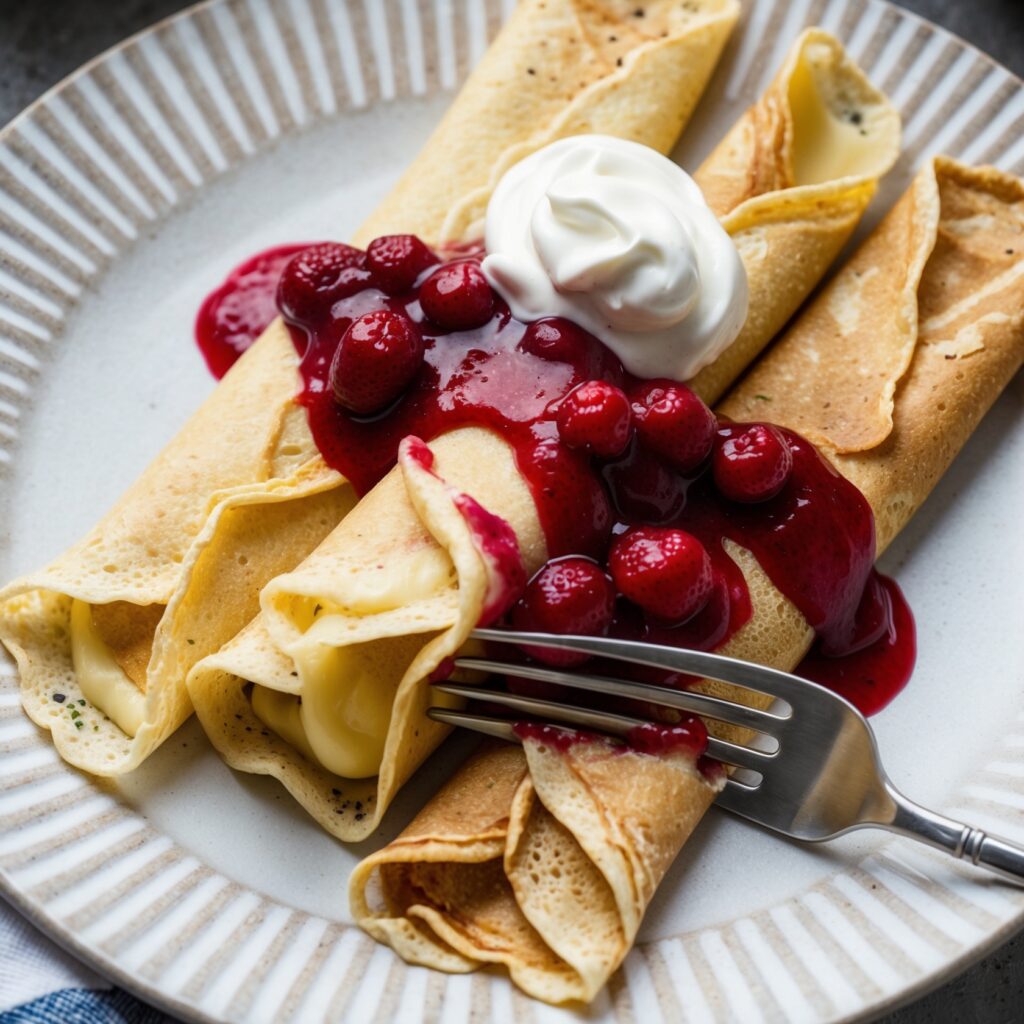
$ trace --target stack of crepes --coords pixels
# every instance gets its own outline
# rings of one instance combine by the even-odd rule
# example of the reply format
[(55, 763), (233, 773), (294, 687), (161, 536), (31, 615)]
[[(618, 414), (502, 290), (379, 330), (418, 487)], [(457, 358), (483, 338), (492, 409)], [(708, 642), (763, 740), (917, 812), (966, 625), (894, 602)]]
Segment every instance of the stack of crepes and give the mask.
[[(506, 442), (486, 430), (467, 427), (431, 441), (436, 473), (449, 488), (430, 488), (437, 502), (427, 500), (423, 472), (416, 460), (400, 455), (399, 464), (297, 569), (271, 582), (261, 595), (262, 614), (223, 650), (198, 664), (189, 677), (189, 690), (204, 729), (232, 768), (277, 777), (322, 826), (343, 840), (361, 840), (372, 833), (395, 793), (449, 730), (426, 717), (430, 675), (462, 646), (482, 617), (491, 567), (474, 551), (473, 529), (452, 511), (464, 494), (509, 524), (517, 540), (527, 577), (546, 561), (547, 550), (533, 501)], [(694, 385), (709, 402), (723, 390), (792, 315), (845, 243), (898, 149), (898, 115), (827, 33), (811, 29), (795, 42), (779, 74), (762, 99), (744, 115), (696, 175), (714, 211), (731, 233), (744, 260), (751, 298), (749, 318), (732, 347), (698, 375)]]
[[(203, 657), (217, 650), (258, 613), (258, 591), (269, 579), (294, 567), (334, 528), (356, 501), (351, 487), (321, 459), (295, 395), (299, 390), (296, 351), (283, 322), (277, 319), (228, 374), (203, 406), (88, 536), (45, 568), (0, 590), (0, 638), (19, 662), (23, 704), (32, 719), (49, 730), (63, 758), (95, 774), (116, 775), (135, 768), (187, 718), (192, 710), (185, 683), (188, 671)], [(443, 224), (457, 206), (470, 220), (485, 202), (499, 169), (559, 136), (585, 130), (618, 134), (668, 151), (699, 98), (738, 15), (737, 0), (649, 0), (640, 19), (634, 4), (610, 0), (523, 0), (457, 98), (439, 130), (396, 192), (359, 236), (365, 241), (386, 230), (417, 231), (430, 243), (443, 240)]]
[[(410, 961), (455, 972), (504, 963), (516, 984), (535, 997), (553, 1002), (592, 999), (634, 943), (641, 917), (664, 872), (717, 792), (687, 757), (617, 752), (605, 740), (560, 747), (527, 738), (521, 746), (486, 744), (433, 799), (397, 840), (359, 864), (350, 883), (354, 914), (366, 931)], [(877, 230), (718, 410), (737, 421), (769, 417), (812, 438), (835, 467), (863, 492), (875, 513), (878, 549), (883, 550), (918, 508), (1024, 358), (1024, 183), (992, 168), (971, 169), (940, 157), (927, 165)], [(812, 630), (748, 553), (734, 546), (730, 551), (746, 575), (754, 616), (722, 649), (723, 653), (787, 669), (795, 666), (812, 640)], [(704, 681), (702, 688), (742, 699), (745, 692)]]

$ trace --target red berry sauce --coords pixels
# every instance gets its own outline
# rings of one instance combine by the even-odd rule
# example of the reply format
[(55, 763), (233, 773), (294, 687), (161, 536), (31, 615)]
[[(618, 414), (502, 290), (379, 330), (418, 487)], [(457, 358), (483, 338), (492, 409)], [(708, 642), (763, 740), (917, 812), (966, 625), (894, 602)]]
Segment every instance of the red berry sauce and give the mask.
[[(716, 485), (715, 455), (752, 425), (720, 424), (713, 439), (707, 436), (705, 413), (683, 385), (633, 379), (603, 344), (569, 321), (550, 319), (527, 325), (516, 320), (500, 297), (482, 292), (478, 247), (466, 246), (438, 256), (453, 261), (438, 268), (419, 247), (405, 239), (378, 246), (387, 282), (374, 279), (373, 263), (350, 253), (335, 254), (340, 262), (354, 261), (300, 319), (286, 317), (301, 361), (301, 400), (322, 457), (364, 494), (394, 466), (401, 441), (409, 435), (429, 440), (463, 425), (492, 428), (512, 446), (521, 472), (532, 491), (552, 559), (578, 555), (606, 568), (611, 543), (631, 528), (655, 526), (685, 531), (703, 544), (711, 565), (711, 590), (701, 581), (700, 609), (684, 621), (671, 623), (618, 594), (608, 635), (707, 650), (719, 649), (752, 615), (746, 580), (723, 546), (728, 539), (751, 551), (776, 587), (795, 604), (820, 640), (799, 671), (840, 691), (868, 714), (883, 707), (907, 682), (915, 657), (913, 619), (897, 586), (874, 572), (874, 517), (863, 496), (796, 433), (773, 427), (769, 454), (786, 472), (755, 466)], [(378, 415), (358, 416), (335, 401), (330, 371), (341, 338), (356, 317), (386, 309), (416, 324), (423, 340), (423, 360), (391, 406)], [(598, 380), (625, 392), (633, 400), (629, 445), (616, 458), (596, 453), (619, 445), (594, 445), (584, 432), (567, 444), (559, 432), (559, 411), (574, 388)], [(685, 687), (689, 678), (637, 669), (637, 679)], [(671, 431), (675, 423), (693, 426), (692, 444), (678, 444)], [(396, 289), (422, 267), (409, 291)], [(602, 407), (598, 435), (609, 436)], [(651, 388), (678, 388), (667, 397)], [(494, 523), (482, 525), (482, 534), (494, 533)], [(459, 308), (459, 290), (464, 289), (466, 308)]]
[(276, 292), (281, 273), (293, 256), (310, 247), (311, 243), (283, 245), (265, 250), (234, 268), (221, 286), (209, 294), (201, 306), (195, 322), (195, 335), (200, 350), (215, 379), (221, 379), (245, 350), (250, 347), (277, 316)]

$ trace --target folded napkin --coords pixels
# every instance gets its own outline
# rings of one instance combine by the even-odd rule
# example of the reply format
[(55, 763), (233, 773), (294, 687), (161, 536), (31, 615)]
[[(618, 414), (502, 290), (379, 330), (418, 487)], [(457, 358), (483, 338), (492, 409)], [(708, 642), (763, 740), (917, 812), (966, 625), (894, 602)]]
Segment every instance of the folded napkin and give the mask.
[(7, 905), (0, 903), (0, 1024), (169, 1024), (173, 1024), (173, 1018), (145, 1004), (128, 993), (115, 987), (66, 953)]

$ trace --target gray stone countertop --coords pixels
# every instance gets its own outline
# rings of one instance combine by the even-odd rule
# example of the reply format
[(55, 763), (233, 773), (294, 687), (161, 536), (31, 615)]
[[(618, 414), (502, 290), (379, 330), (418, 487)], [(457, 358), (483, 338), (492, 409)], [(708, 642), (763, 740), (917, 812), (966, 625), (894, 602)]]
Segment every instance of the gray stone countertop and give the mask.
[[(27, 104), (80, 65), (127, 36), (187, 6), (182, 0), (47, 0), (43, 2), (0, 0), (0, 125), (5, 124)], [(883, 1018), (884, 1024), (943, 1024), (950, 1021), (966, 1024), (1015, 1024), (1024, 1020), (1024, 932), (938, 990)], [(1024, 0), (903, 0), (901, 5), (959, 34), (1024, 78)]]

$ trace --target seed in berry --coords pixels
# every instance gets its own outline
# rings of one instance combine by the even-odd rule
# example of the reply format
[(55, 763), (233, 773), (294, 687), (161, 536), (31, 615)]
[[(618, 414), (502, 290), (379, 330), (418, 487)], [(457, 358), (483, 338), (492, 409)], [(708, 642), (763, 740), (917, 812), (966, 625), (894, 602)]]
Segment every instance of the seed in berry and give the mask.
[[(512, 621), (516, 629), (570, 635), (604, 636), (614, 615), (615, 592), (611, 580), (599, 566), (588, 559), (571, 556), (550, 561), (533, 577), (512, 613)], [(564, 666), (583, 663), (589, 657), (584, 654), (526, 646), (527, 653), (545, 663)]]
[(572, 448), (585, 450), (602, 457), (614, 457), (620, 455), (628, 444), (631, 432), (631, 410), (629, 400), (621, 389), (598, 379), (582, 383), (563, 400), (557, 414), (557, 423), (560, 437), (565, 444)]
[(378, 310), (360, 316), (351, 323), (345, 332), (332, 360), (329, 377), (335, 400), (355, 415), (370, 415), (381, 411), (395, 401), (409, 385), (423, 361), (424, 344), (418, 327), (405, 315), (388, 310)]
[(359, 249), (340, 243), (322, 243), (299, 252), (285, 267), (278, 285), (277, 298), (278, 308), (287, 319), (305, 325), (314, 325), (329, 318), (333, 304), (341, 299), (347, 298), (372, 285), (374, 277), (366, 267), (366, 254)]
[(677, 528), (635, 527), (621, 535), (612, 546), (609, 557), (609, 569), (616, 586), (621, 593), (655, 619), (668, 623), (680, 623), (689, 619), (704, 607), (711, 595), (713, 586), (712, 566), (709, 555), (699, 539)]
[(474, 329), (486, 323), (494, 312), (495, 296), (478, 262), (471, 260), (463, 260), (442, 265), (423, 282), (420, 291), (420, 301), (424, 314), (435, 324), (443, 329), (457, 331)]
[(684, 385), (665, 380), (654, 380), (643, 383), (632, 392), (632, 409), (637, 431), (644, 444), (662, 456), (681, 472), (691, 472), (701, 465), (712, 451), (717, 423), (714, 414), (694, 392)]
[(792, 452), (786, 439), (778, 429), (768, 424), (753, 424), (746, 427), (730, 427), (720, 433), (712, 461), (712, 472), (717, 489), (726, 497), (737, 502), (754, 503), (768, 500), (780, 492), (789, 478), (793, 464)]
[(390, 295), (399, 295), (411, 291), (421, 273), (438, 262), (436, 255), (415, 235), (389, 235), (375, 238), (367, 247), (367, 265), (379, 286)]

